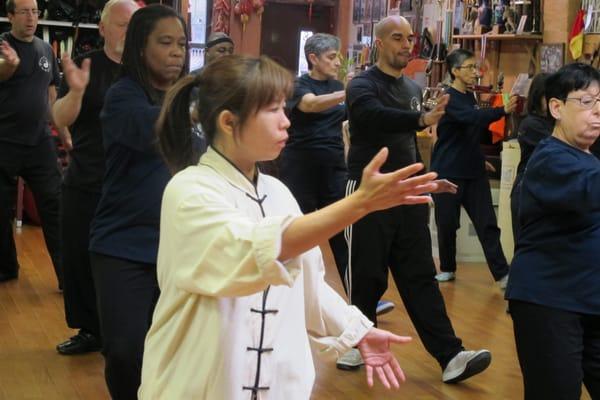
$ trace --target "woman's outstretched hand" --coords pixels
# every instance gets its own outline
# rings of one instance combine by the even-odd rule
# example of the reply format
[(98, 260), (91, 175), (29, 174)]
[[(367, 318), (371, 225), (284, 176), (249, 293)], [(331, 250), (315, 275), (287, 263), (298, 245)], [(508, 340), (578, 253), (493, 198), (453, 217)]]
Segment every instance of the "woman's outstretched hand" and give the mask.
[(423, 163), (416, 163), (404, 168), (388, 173), (383, 173), (379, 171), (387, 158), (389, 150), (383, 147), (364, 169), (360, 186), (355, 194), (360, 197), (363, 203), (369, 212), (390, 208), (395, 206), (413, 204), (421, 204), (431, 202), (431, 197), (422, 194), (435, 192), (439, 186), (433, 181), (438, 175), (433, 172), (412, 177), (424, 167)]
[(374, 381), (373, 376), (375, 372), (379, 379), (388, 390), (392, 388), (399, 389), (400, 383), (405, 381), (405, 376), (398, 361), (390, 350), (390, 344), (393, 343), (401, 344), (411, 342), (411, 337), (398, 336), (387, 331), (375, 328), (372, 328), (357, 345), (365, 365), (368, 385), (372, 388)]
[(445, 179), (441, 179), (433, 181), (438, 185), (438, 188), (434, 191), (430, 193), (434, 193), (438, 194), (443, 193), (456, 194), (458, 189), (457, 185)]

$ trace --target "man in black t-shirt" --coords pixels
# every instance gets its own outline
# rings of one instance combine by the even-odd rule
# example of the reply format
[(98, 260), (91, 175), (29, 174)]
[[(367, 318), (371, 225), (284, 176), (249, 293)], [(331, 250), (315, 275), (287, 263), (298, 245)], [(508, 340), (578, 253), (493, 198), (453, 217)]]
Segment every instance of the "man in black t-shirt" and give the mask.
[[(437, 360), (443, 371), (442, 378), (445, 383), (459, 382), (486, 369), (492, 359), (488, 350), (464, 351), (461, 340), (456, 336), (446, 311), (444, 301), (434, 277), (436, 272), (431, 252), (431, 239), (428, 225), (429, 205), (405, 205), (373, 213), (356, 222), (348, 230), (351, 261), (348, 265), (349, 287), (349, 298), (368, 318), (376, 322), (376, 303), (387, 288), (388, 269), (392, 275), (410, 318), (427, 351)], [(433, 110), (427, 113), (421, 113), (421, 91), (414, 81), (402, 75), (412, 52), (414, 36), (410, 23), (403, 17), (395, 16), (383, 19), (375, 27), (375, 42), (379, 55), (376, 65), (352, 80), (347, 88), (347, 102), (350, 128), (349, 173), (347, 193), (352, 193), (359, 187), (363, 169), (371, 158), (383, 147), (389, 148), (389, 156), (380, 171), (388, 172), (420, 161), (415, 138), (417, 130), (437, 123), (444, 113), (449, 96), (444, 96)], [(360, 354), (354, 349), (338, 359), (348, 365), (360, 363)], [(439, 181), (439, 191), (455, 192), (457, 187), (446, 181)]]
[(79, 330), (78, 334), (57, 346), (57, 351), (65, 355), (78, 354), (99, 350), (101, 342), (95, 291), (88, 252), (90, 224), (100, 197), (105, 166), (105, 161), (101, 125), (99, 116), (103, 106), (106, 91), (118, 75), (127, 27), (132, 14), (139, 6), (132, 0), (110, 0), (104, 7), (99, 25), (100, 33), (104, 39), (104, 48), (90, 52), (72, 61), (67, 55), (63, 56), (63, 66), (65, 77), (60, 87), (59, 98), (53, 108), (54, 123), (62, 129), (64, 142), (71, 145), (70, 162), (65, 174), (62, 190), (61, 209), (64, 285), (65, 314), (68, 326)]
[(205, 60), (204, 64), (206, 65), (222, 57), (233, 54), (234, 50), (234, 44), (232, 39), (226, 33), (222, 32), (214, 32), (209, 35), (205, 48)]
[(60, 287), (61, 280), (59, 232), (59, 216), (60, 174), (55, 146), (50, 135), (50, 119), (49, 106), (56, 99), (56, 86), (59, 80), (59, 73), (55, 57), (50, 46), (35, 36), (39, 14), (36, 0), (8, 0), (7, 13), (11, 26), (11, 31), (0, 36), (0, 55), (4, 61), (0, 63), (0, 282), (18, 278), (19, 267), (12, 228), (13, 212), (15, 203), (17, 177), (22, 177), (33, 193), (41, 220), (44, 236)]
[[(309, 67), (309, 73), (303, 75), (297, 79), (293, 96), (287, 103), (291, 125), (288, 130), (289, 138), (280, 160), (280, 178), (290, 189), (305, 214), (326, 206), (344, 197), (344, 189), (347, 176), (342, 135), (342, 123), (346, 118), (344, 85), (337, 78), (340, 62), (338, 55), (340, 42), (338, 38), (330, 34), (318, 33), (306, 40), (304, 51)], [(342, 231), (329, 241), (340, 275), (343, 281), (347, 262), (347, 247)]]

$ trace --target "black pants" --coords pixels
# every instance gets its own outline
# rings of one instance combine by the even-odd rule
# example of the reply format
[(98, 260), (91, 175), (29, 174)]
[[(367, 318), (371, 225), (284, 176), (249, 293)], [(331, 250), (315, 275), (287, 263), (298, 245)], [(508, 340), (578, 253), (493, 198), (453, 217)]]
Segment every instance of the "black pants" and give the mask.
[(22, 177), (32, 191), (41, 220), (43, 233), (48, 251), (60, 286), (62, 286), (60, 259), (59, 206), (61, 177), (57, 161), (57, 155), (52, 138), (46, 137), (37, 146), (26, 146), (8, 143), (0, 141), (0, 272), (10, 274), (17, 272), (19, 267), (13, 233), (14, 206), (16, 199), (17, 176)]
[[(297, 152), (287, 151), (281, 156), (279, 168), (280, 178), (288, 187), (298, 202), (302, 212), (306, 214), (336, 202), (344, 197), (347, 177), (347, 171), (342, 151), (335, 160), (329, 159), (324, 159), (309, 152)], [(344, 277), (348, 259), (348, 248), (342, 231), (329, 240), (333, 255), (341, 278), (345, 286)]]
[(105, 359), (105, 378), (111, 397), (115, 400), (137, 400), (137, 393), (141, 380), (141, 371), (145, 336), (151, 324), (152, 314), (159, 295), (155, 265), (133, 262), (91, 252), (90, 257), (98, 301), (98, 307), (103, 345), (102, 353)]
[(90, 223), (93, 217), (100, 197), (100, 193), (95, 193), (63, 185), (61, 199), (61, 232), (63, 279), (63, 289), (66, 319), (68, 326), (74, 329), (82, 329), (100, 338), (100, 331), (95, 288), (91, 268), (89, 250)]
[[(461, 340), (457, 338), (447, 314), (444, 301), (435, 278), (435, 268), (431, 253), (431, 241), (428, 223), (428, 205), (417, 205), (413, 206), (402, 206), (370, 214), (358, 221), (347, 229), (350, 251), (347, 275), (350, 302), (355, 305), (371, 320), (376, 322), (376, 304), (387, 288), (388, 266), (405, 307), (426, 349), (439, 363), (443, 369), (452, 358), (463, 349)], [(357, 182), (349, 180), (349, 193), (353, 192)]]
[(582, 382), (584, 383), (593, 400), (600, 400), (600, 315), (589, 315), (570, 312), (525, 302), (510, 300), (509, 304), (513, 321), (516, 346), (525, 389), (525, 400), (571, 400), (580, 399)]
[(434, 194), (435, 208), (435, 218), (438, 230), (438, 240), (440, 260), (440, 269), (445, 272), (456, 272), (456, 232), (460, 225), (461, 204), (465, 209), (473, 224), (482, 247), (489, 268), (495, 280), (499, 280), (507, 274), (509, 268), (500, 243), (500, 230), (497, 225), (497, 220), (493, 207), (489, 183), (487, 176), (475, 179), (449, 179), (458, 186), (458, 192), (454, 194)]

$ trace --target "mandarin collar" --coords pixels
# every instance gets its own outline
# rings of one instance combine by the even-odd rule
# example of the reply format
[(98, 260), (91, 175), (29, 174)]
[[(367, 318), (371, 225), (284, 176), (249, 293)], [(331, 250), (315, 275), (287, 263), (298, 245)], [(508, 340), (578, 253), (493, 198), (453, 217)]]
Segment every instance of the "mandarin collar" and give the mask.
[(257, 195), (257, 188), (260, 177), (260, 173), (257, 166), (257, 176), (254, 183), (244, 175), (241, 170), (222, 154), (212, 147), (208, 145), (206, 152), (201, 157), (198, 165), (202, 166), (206, 166), (214, 170), (226, 179), (230, 184), (254, 197)]

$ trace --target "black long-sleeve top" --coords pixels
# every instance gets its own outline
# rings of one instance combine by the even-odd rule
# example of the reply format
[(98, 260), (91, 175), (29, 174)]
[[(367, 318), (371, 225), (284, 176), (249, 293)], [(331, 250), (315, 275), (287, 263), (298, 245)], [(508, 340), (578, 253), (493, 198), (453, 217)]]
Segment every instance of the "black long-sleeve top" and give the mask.
[(525, 168), (534, 150), (539, 142), (552, 134), (553, 122), (547, 118), (546, 118), (532, 114), (529, 114), (520, 124), (518, 130), (518, 139), (521, 154), (520, 161), (517, 168), (517, 172), (513, 186), (514, 189), (519, 185), (522, 179)]
[(346, 100), (348, 111), (350, 138), (351, 143), (348, 158), (349, 178), (359, 180), (363, 169), (380, 149), (386, 145), (389, 149), (389, 156), (381, 170), (387, 172), (403, 167), (420, 160), (416, 146), (416, 131), (419, 127), (419, 120), (421, 113), (421, 88), (409, 78), (404, 76), (397, 78), (386, 74), (375, 66), (351, 80), (348, 86)]
[(90, 250), (105, 255), (155, 265), (158, 248), (160, 213), (163, 191), (171, 176), (166, 164), (157, 150), (154, 126), (161, 110), (160, 104), (153, 104), (142, 87), (130, 77), (123, 77), (110, 87), (106, 94), (104, 106), (100, 116), (106, 157), (106, 170), (103, 182), (101, 198), (91, 225), (90, 240)]
[(515, 256), (512, 262), (506, 298), (524, 301), (572, 312), (600, 315), (600, 227), (600, 161), (591, 155), (552, 136), (541, 141), (528, 162), (521, 187), (519, 217), (521, 228)]
[(535, 115), (529, 115), (520, 123), (518, 131), (518, 140), (521, 151), (521, 158), (516, 172), (519, 174), (523, 173), (528, 161), (539, 142), (552, 134), (553, 124), (549, 119)]
[(447, 92), (450, 96), (449, 102), (446, 108), (444, 116), (440, 119), (437, 129), (438, 138), (433, 148), (431, 164), (431, 170), (437, 172), (441, 178), (452, 178), (471, 179), (478, 178), (485, 174), (485, 158), (480, 146), (481, 132), (491, 123), (505, 115), (504, 109), (500, 107), (484, 109), (480, 109), (472, 92), (468, 91), (464, 93), (450, 87)]

